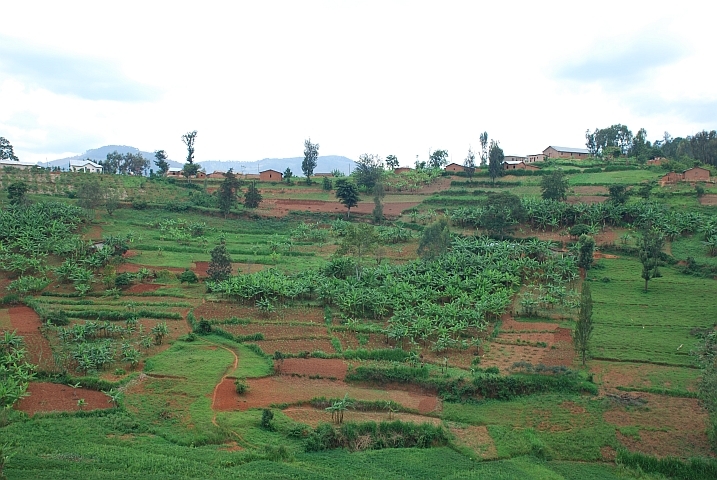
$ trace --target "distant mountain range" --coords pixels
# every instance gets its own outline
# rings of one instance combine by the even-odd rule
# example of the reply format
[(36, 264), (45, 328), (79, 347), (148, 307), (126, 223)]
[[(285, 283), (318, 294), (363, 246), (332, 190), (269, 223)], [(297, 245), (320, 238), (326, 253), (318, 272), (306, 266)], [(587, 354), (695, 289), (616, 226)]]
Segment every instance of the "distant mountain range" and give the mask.
[[(299, 176), (303, 175), (301, 168), (303, 157), (295, 157), (291, 158), (267, 158), (255, 161), (232, 161), (208, 160), (199, 162), (207, 174), (216, 171), (226, 171), (232, 167), (235, 173), (257, 173), (264, 170), (271, 169), (284, 172), (286, 168), (290, 168), (293, 174)], [(117, 145), (109, 145), (95, 149), (91, 149), (80, 155), (39, 163), (42, 167), (59, 167), (64, 169), (68, 168), (70, 160), (80, 160), (89, 159), (95, 162), (104, 161), (108, 153), (116, 151), (121, 154), (129, 153), (140, 154), (150, 161), (151, 168), (156, 169), (154, 162), (154, 153), (142, 151), (134, 147)], [(334, 170), (339, 170), (346, 174), (348, 174), (355, 169), (355, 162), (347, 157), (330, 155), (328, 156), (319, 156), (315, 173), (328, 173)], [(170, 167), (182, 167), (185, 163), (169, 160)]]

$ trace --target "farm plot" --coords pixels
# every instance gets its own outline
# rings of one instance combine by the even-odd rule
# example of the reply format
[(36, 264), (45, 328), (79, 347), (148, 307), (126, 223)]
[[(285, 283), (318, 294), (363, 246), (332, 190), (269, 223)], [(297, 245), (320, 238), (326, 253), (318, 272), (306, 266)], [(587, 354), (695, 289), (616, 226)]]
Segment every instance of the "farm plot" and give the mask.
[(695, 278), (680, 273), (669, 267), (661, 268), (662, 277), (650, 281), (648, 293), (643, 291), (644, 283), (640, 277), (641, 265), (635, 258), (623, 257), (601, 262), (605, 269), (589, 270), (588, 279), (591, 283), (595, 311), (593, 318), (595, 323), (593, 355), (601, 359), (641, 362), (679, 366), (689, 366), (693, 364), (688, 352), (697, 344), (698, 338), (690, 332), (711, 327), (717, 314), (717, 305), (713, 300), (714, 280)]
[(105, 394), (99, 391), (82, 388), (76, 388), (66, 385), (43, 382), (31, 382), (28, 388), (28, 396), (19, 401), (16, 408), (30, 415), (41, 412), (64, 412), (87, 411), (112, 408), (111, 399)]

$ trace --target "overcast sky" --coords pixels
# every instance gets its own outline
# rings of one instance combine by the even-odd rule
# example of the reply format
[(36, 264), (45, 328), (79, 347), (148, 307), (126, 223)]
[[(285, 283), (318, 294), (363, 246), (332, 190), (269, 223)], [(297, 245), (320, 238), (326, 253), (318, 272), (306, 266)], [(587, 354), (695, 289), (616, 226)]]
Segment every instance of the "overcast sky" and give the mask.
[(320, 143), (320, 155), (396, 154), (403, 165), (412, 165), (418, 155), (424, 161), (430, 149), (447, 149), (453, 161), (462, 163), (469, 146), (480, 149), (479, 134), (485, 130), (509, 154), (533, 154), (553, 145), (584, 148), (584, 130), (623, 122), (634, 132), (644, 126), (651, 141), (667, 132), (679, 137), (717, 128), (717, 100), (714, 21), (717, 16), (717, 2), (573, 2), (486, 2), (352, 1), (153, 2), (145, 0), (116, 2), (3, 2), (0, 35), (0, 135), (11, 141), (20, 160), (37, 161), (52, 160), (109, 144), (127, 145), (150, 151), (164, 148), (175, 161), (185, 157), (181, 134), (197, 129), (196, 160), (250, 160), (302, 156), (304, 138)]

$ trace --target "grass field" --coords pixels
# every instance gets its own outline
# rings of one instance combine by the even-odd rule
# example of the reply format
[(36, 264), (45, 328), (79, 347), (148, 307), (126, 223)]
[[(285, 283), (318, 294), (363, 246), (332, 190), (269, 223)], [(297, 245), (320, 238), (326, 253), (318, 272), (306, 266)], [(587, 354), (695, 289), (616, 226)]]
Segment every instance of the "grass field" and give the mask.
[(697, 345), (698, 338), (690, 333), (694, 329), (712, 327), (717, 316), (717, 304), (713, 301), (714, 281), (710, 279), (697, 278), (684, 275), (669, 267), (661, 268), (662, 277), (649, 281), (648, 292), (644, 292), (644, 281), (640, 278), (641, 264), (635, 258), (624, 258), (600, 260), (602, 268), (589, 271), (594, 303), (594, 319), (596, 326), (594, 334), (594, 353), (596, 357), (625, 361), (648, 362), (671, 365), (688, 366), (694, 364), (688, 353)]

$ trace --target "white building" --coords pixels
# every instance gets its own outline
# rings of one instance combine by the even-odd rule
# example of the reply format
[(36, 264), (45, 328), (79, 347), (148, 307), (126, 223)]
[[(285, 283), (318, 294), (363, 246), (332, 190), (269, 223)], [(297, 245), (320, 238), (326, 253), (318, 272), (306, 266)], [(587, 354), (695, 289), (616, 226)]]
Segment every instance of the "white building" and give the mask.
[(70, 164), (69, 167), (70, 171), (77, 172), (102, 173), (104, 168), (100, 165), (89, 160), (70, 160)]

